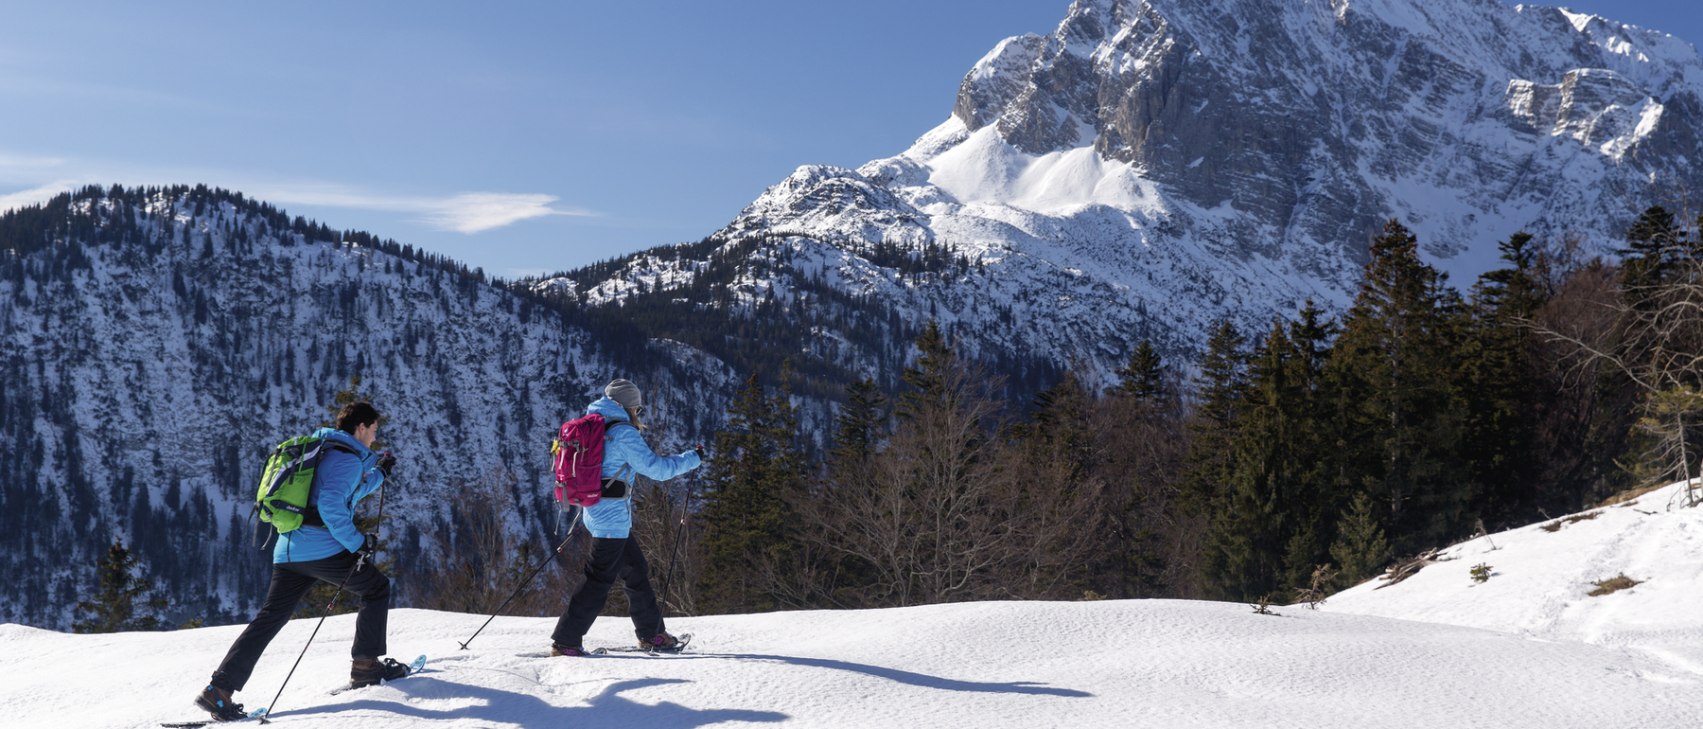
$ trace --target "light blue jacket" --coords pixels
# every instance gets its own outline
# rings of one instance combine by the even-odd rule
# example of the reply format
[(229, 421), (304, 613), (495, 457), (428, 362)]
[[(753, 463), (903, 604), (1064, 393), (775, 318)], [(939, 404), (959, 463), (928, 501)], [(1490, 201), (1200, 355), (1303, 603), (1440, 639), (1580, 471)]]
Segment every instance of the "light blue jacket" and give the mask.
[[(619, 477), (635, 487), (634, 473), (659, 481), (667, 480), (698, 467), (701, 462), (696, 452), (689, 451), (673, 456), (659, 456), (648, 446), (637, 428), (626, 425), (614, 426), (615, 421), (626, 423), (629, 419), (625, 409), (612, 399), (606, 397), (593, 402), (586, 412), (601, 414), (609, 424), (602, 468), (603, 478)], [(631, 487), (626, 498), (617, 499), (605, 498), (586, 509), (582, 519), (594, 538), (628, 538), (632, 527)]]
[(274, 563), (302, 562), (326, 558), (345, 551), (356, 552), (363, 546), (364, 538), (354, 523), (355, 504), (382, 487), (383, 475), (376, 467), (378, 455), (363, 445), (350, 434), (335, 428), (320, 428), (315, 435), (348, 447), (354, 454), (327, 446), (316, 469), (311, 504), (315, 505), (325, 526), (306, 526), (279, 536), (273, 553)]

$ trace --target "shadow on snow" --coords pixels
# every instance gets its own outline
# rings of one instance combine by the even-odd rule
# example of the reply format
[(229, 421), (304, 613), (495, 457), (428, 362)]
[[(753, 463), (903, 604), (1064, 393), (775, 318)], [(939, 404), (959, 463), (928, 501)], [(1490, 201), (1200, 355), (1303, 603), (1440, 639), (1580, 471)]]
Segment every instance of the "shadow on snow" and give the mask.
[[(622, 697), (624, 692), (657, 686), (691, 683), (682, 679), (638, 679), (614, 682), (580, 706), (556, 706), (534, 695), (453, 682), (429, 675), (420, 675), (394, 687), (418, 698), (474, 700), (477, 704), (442, 710), (429, 709), (391, 700), (365, 700), (279, 712), (281, 716), (304, 716), (367, 709), (425, 720), (467, 719), (485, 722), (587, 726), (619, 725), (665, 728), (690, 728), (726, 722), (783, 722), (791, 717), (781, 712), (728, 709), (695, 709), (668, 702), (647, 705)], [(1031, 682), (983, 682), (967, 681), (838, 660), (759, 654), (705, 654), (674, 655), (664, 660), (703, 660), (726, 659), (772, 662), (798, 666), (852, 672), (914, 686), (958, 692), (1002, 693), (1082, 698), (1094, 696), (1084, 691), (1051, 687)], [(655, 660), (644, 656), (614, 656), (636, 660)]]
[[(836, 660), (775, 655), (751, 654), (690, 653), (669, 657), (665, 660), (733, 659), (775, 662), (793, 665), (853, 672), (915, 686), (953, 691), (989, 693), (1004, 693), (1082, 698), (1093, 697), (1091, 693), (1071, 689), (1055, 688), (1031, 682), (979, 682), (950, 679), (902, 670)], [(650, 659), (647, 657), (631, 656), (636, 659)]]
[(392, 700), (366, 700), (280, 712), (279, 716), (302, 716), (338, 713), (370, 708), (388, 714), (428, 720), (468, 719), (481, 722), (510, 723), (530, 726), (557, 725), (583, 727), (620, 725), (666, 728), (698, 727), (726, 722), (782, 722), (790, 717), (778, 712), (689, 708), (673, 703), (643, 704), (620, 696), (623, 692), (656, 686), (689, 682), (677, 679), (640, 679), (615, 682), (580, 706), (556, 706), (533, 695), (451, 682), (422, 674), (394, 687), (407, 693), (438, 699), (450, 698), (484, 700), (479, 704), (442, 710), (427, 709)]

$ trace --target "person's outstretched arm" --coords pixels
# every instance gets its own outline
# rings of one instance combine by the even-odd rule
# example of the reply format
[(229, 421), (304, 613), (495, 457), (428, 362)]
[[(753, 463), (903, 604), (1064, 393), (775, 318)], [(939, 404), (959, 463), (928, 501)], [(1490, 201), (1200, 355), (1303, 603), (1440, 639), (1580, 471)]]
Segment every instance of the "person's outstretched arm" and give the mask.
[(635, 427), (618, 427), (613, 430), (612, 442), (626, 458), (626, 462), (638, 473), (651, 479), (660, 481), (669, 479), (698, 467), (702, 461), (695, 452), (689, 451), (673, 456), (659, 456), (650, 447)]

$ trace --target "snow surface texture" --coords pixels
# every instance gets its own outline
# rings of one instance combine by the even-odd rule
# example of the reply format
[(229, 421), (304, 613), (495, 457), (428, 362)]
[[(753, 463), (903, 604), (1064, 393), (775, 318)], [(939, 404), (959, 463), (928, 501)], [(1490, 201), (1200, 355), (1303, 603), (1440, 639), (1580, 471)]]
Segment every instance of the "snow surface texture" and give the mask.
[[(1687, 191), (1703, 189), (1703, 175), (1692, 161), (1703, 157), (1703, 59), (1691, 45), (1667, 34), (1550, 8), (1477, 0), (1077, 0), (1054, 33), (1003, 40), (965, 75), (951, 117), (899, 155), (851, 169), (811, 165), (768, 190), (714, 237), (729, 247), (759, 235), (773, 244), (753, 256), (795, 262), (739, 284), (782, 295), (799, 280), (818, 280), (888, 302), (907, 322), (937, 320), (970, 351), (1042, 353), (1103, 383), (1145, 337), (1169, 355), (1193, 354), (1222, 317), (1255, 334), (1311, 298), (1328, 310), (1343, 310), (1357, 287), (1368, 242), (1388, 219), (1398, 218), (1416, 233), (1426, 254), (1463, 289), (1498, 264), (1496, 243), (1523, 229), (1554, 243), (1573, 237), (1596, 251), (1612, 248), (1636, 214), (1651, 203), (1685, 209)], [(914, 287), (870, 262), (875, 243), (940, 246), (987, 266), (940, 285)], [(702, 262), (638, 257), (603, 283), (585, 288), (592, 302), (618, 301), (639, 288), (684, 288)]]
[[(1385, 590), (1370, 583), (1335, 596), (1319, 611), (1287, 606), (1263, 616), (1240, 604), (1163, 600), (1060, 603), (972, 603), (870, 611), (823, 611), (673, 619), (671, 630), (696, 633), (691, 652), (677, 656), (543, 657), (553, 619), (500, 617), (464, 652), (456, 647), (483, 622), (483, 616), (399, 609), (390, 617), (392, 654), (432, 656), (424, 673), (389, 685), (328, 697), (346, 675), (354, 616), (329, 619), (276, 707), (275, 723), (288, 727), (675, 727), (779, 725), (809, 727), (1076, 727), (1380, 729), (1693, 729), (1703, 720), (1703, 618), (1694, 601), (1703, 585), (1703, 510), (1681, 508), (1677, 486), (1546, 533), (1537, 524), (1455, 546), (1445, 561)], [(190, 701), (242, 626), (150, 633), (77, 636), (6, 624), (0, 628), (0, 713), (6, 727), (144, 727), (198, 716)], [(252, 708), (270, 701), (315, 623), (298, 619), (281, 632), (238, 700)], [(630, 622), (604, 616), (588, 637), (587, 646), (630, 643)], [(1586, 584), (1621, 572), (1646, 583), (1603, 597), (1585, 597)], [(1488, 582), (1474, 583), (1467, 571), (1481, 559), (1496, 568)]]
[[(1329, 598), (1322, 610), (1397, 618), (1509, 632), (1531, 640), (1590, 644), (1637, 659), (1636, 675), (1647, 680), (1694, 687), (1687, 691), (1697, 696), (1697, 680), (1703, 673), (1703, 548), (1703, 508), (1683, 508), (1685, 493), (1677, 484), (1627, 502), (1466, 542), (1440, 552), (1440, 561), (1393, 586), (1377, 579)], [(1622, 575), (1640, 582), (1635, 587), (1592, 597), (1598, 583)], [(1470, 569), (1481, 564), (1490, 566), (1490, 578), (1480, 583), (1472, 579)], [(1682, 726), (1703, 726), (1703, 712), (1691, 714), (1693, 721)]]

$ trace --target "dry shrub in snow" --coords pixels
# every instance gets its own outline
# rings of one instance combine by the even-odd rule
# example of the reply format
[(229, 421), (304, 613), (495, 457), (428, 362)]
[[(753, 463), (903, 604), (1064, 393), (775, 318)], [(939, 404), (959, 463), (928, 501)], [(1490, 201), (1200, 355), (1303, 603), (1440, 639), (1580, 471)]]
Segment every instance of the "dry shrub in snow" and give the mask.
[(1588, 593), (1589, 596), (1603, 596), (1624, 589), (1628, 589), (1641, 583), (1641, 581), (1631, 578), (1622, 573), (1615, 577), (1596, 582), (1597, 588)]

